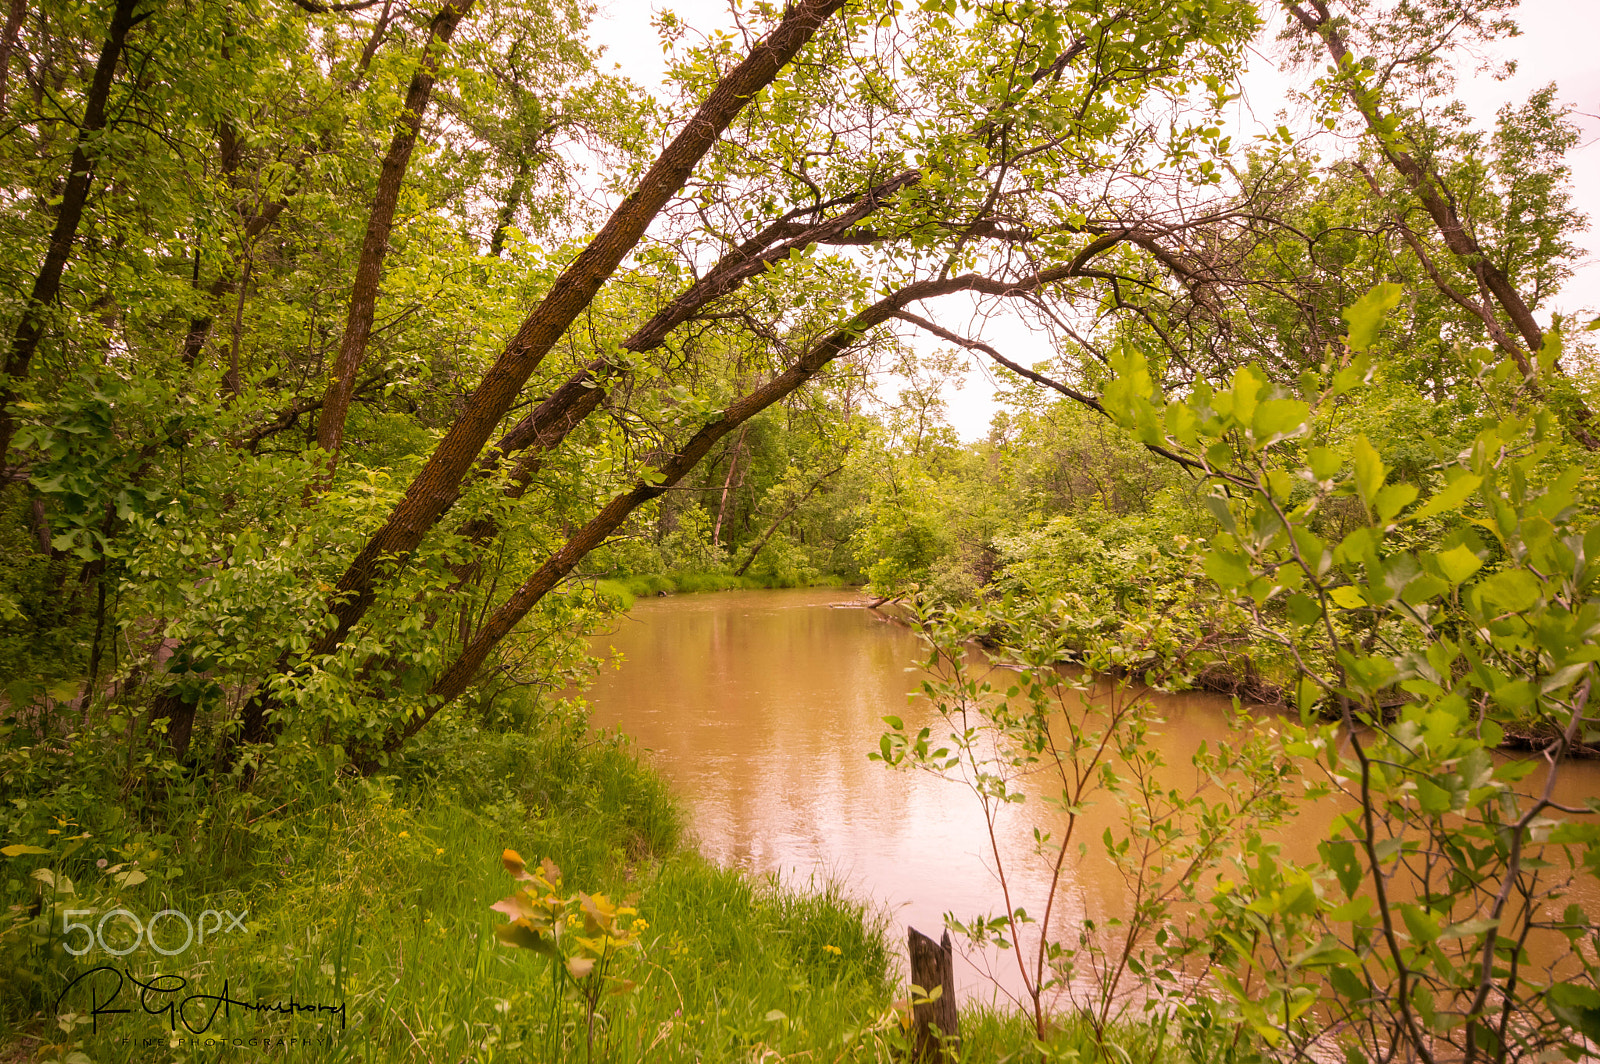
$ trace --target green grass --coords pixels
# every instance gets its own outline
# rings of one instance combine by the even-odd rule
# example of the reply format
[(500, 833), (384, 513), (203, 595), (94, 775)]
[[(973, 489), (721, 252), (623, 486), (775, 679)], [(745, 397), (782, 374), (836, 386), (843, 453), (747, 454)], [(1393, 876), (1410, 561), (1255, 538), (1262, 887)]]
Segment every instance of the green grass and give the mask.
[[(685, 593), (695, 593), (742, 589), (762, 589), (795, 586), (776, 582), (767, 577), (739, 576), (722, 573), (667, 573), (663, 574), (627, 575), (598, 580), (596, 584), (597, 593), (621, 609), (631, 608), (636, 598)], [(844, 585), (843, 578), (829, 575), (810, 581), (804, 586), (837, 587)]]
[[(496, 1061), (728, 1062), (773, 1059), (886, 1062), (904, 1057), (895, 968), (881, 920), (828, 884), (785, 885), (713, 866), (680, 843), (678, 814), (661, 779), (640, 764), (625, 739), (589, 734), (581, 718), (569, 715), (530, 735), (487, 732), (458, 722), (419, 744), (389, 778), (346, 778), (277, 809), (210, 795), (208, 819), (149, 829), (116, 847), (91, 836), (70, 857), (26, 855), (6, 861), (7, 904), (20, 914), (36, 881), (21, 870), (44, 866), (75, 881), (33, 921), (8, 925), (0, 943), (0, 1060), (93, 1062), (258, 1060), (267, 1055), (282, 1061)], [(649, 928), (612, 963), (610, 984), (627, 991), (599, 995), (591, 1050), (587, 1012), (550, 958), (499, 944), (492, 932), (507, 919), (489, 908), (517, 886), (499, 858), (510, 847), (532, 863), (549, 856), (564, 872), (562, 891), (598, 892), (635, 907)], [(335, 1018), (230, 1015), (199, 1035), (172, 1029), (168, 1014), (142, 1015), (133, 984), (124, 985), (120, 1001), (133, 1015), (100, 1017), (100, 1032), (91, 1031), (87, 993), (56, 1006), (59, 989), (97, 964), (112, 964), (145, 981), (158, 974), (190, 980), (183, 994), (227, 992), (234, 1000), (344, 1005), (344, 1030)], [(120, 906), (145, 920), (159, 910), (247, 912), (244, 931), (220, 935), (168, 959), (142, 947), (123, 958), (66, 955), (59, 932), (66, 909), (92, 909), (91, 921)], [(976, 1011), (964, 1014), (965, 1062), (1040, 1058), (1020, 1016)], [(117, 889), (94, 860), (125, 861), (139, 852), (148, 880)], [(1085, 1061), (1096, 1058), (1083, 1031), (1068, 1024), (1051, 1043)], [(176, 947), (182, 931), (168, 919), (162, 941)]]
[[(142, 947), (120, 961), (95, 951), (80, 959), (64, 954), (57, 934), (12, 957), (42, 977), (30, 998), (8, 997), (9, 1052), (44, 1061), (81, 1053), (94, 1061), (258, 1059), (263, 1050), (231, 1039), (307, 1037), (320, 1026), (311, 1018), (218, 1019), (228, 1047), (177, 1045), (164, 1016), (101, 1017), (101, 1031), (54, 1024), (54, 992), (95, 963), (113, 963), (137, 976), (182, 975), (206, 993), (219, 993), (225, 980), (234, 999), (345, 1004), (347, 1028), (327, 1045), (283, 1046), (276, 1059), (341, 1061), (582, 1060), (587, 1056), (586, 1015), (578, 1000), (556, 989), (547, 957), (499, 945), (491, 932), (506, 919), (488, 908), (516, 886), (499, 861), (503, 849), (553, 859), (564, 870), (564, 888), (629, 899), (649, 925), (639, 944), (616, 961), (612, 974), (637, 984), (629, 993), (602, 995), (597, 1014), (594, 1060), (747, 1060), (764, 1046), (786, 1054), (814, 1045), (855, 1046), (871, 1057), (872, 1026), (892, 997), (885, 939), (860, 907), (833, 890), (805, 894), (713, 866), (677, 843), (677, 817), (664, 789), (622, 741), (568, 732), (540, 738), (468, 732), (416, 750), (398, 778), (346, 781), (295, 816), (211, 828), (230, 839), (202, 856), (191, 847), (186, 873), (164, 883), (154, 863), (150, 880), (116, 892), (92, 863), (95, 839), (89, 840), (71, 868), (76, 890), (42, 915), (56, 929), (68, 908), (126, 909), (143, 918), (166, 907), (197, 916), (204, 909), (248, 910), (247, 934), (224, 935), (167, 960)], [(169, 918), (162, 936), (173, 947), (183, 933)], [(159, 1047), (115, 1041), (123, 1035), (157, 1039)]]

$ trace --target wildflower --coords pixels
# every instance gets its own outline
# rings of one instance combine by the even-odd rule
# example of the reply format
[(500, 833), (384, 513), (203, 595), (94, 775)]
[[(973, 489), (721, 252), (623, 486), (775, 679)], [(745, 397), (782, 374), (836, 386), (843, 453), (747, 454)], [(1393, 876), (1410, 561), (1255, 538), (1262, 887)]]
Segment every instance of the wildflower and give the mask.
[(398, 837), (403, 838), (409, 838), (409, 831), (400, 831)]
[(101, 858), (96, 861), (96, 867), (102, 869), (106, 868), (109, 862), (106, 858)]
[(436, 855), (441, 855), (445, 852), (444, 848), (440, 847), (436, 849)]
[(835, 955), (842, 955), (842, 950), (838, 947), (832, 944), (825, 944), (823, 947), (824, 950)]

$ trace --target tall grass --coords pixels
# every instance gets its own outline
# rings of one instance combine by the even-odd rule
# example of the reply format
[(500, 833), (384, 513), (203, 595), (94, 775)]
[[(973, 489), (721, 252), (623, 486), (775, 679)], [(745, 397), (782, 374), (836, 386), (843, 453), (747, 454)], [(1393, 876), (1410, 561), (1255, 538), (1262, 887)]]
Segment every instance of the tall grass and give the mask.
[[(47, 933), (0, 935), (0, 1058), (103, 1064), (143, 1061), (556, 1062), (888, 1061), (904, 1059), (903, 1010), (883, 921), (829, 885), (800, 890), (711, 865), (679, 842), (679, 817), (662, 783), (619, 736), (591, 736), (575, 716), (528, 734), (488, 732), (459, 722), (417, 746), (390, 777), (342, 778), (275, 808), (203, 788), (167, 793), (142, 813), (206, 819), (154, 828), (112, 847), (93, 834), (70, 857), (20, 855), (4, 865), (10, 931), (42, 929)], [(506, 847), (560, 864), (567, 889), (606, 893), (636, 907), (649, 928), (611, 967), (615, 992), (600, 995), (592, 1029), (568, 978), (544, 955), (502, 947), (492, 932), (506, 919), (489, 908), (514, 887), (499, 858)], [(119, 906), (144, 921), (165, 908), (196, 917), (207, 909), (243, 914), (242, 927), (167, 958), (142, 945), (125, 956), (67, 955), (60, 932), (66, 911), (92, 909), (91, 924)], [(1016, 1017), (972, 1011), (962, 1061), (1039, 1058), (1040, 1049)], [(278, 1015), (231, 1008), (204, 1028), (205, 1001), (189, 1005), (190, 1032), (165, 1006), (186, 996), (225, 994), (234, 1001), (342, 1006), (344, 1015)], [(125, 982), (117, 1003), (131, 1014), (90, 1016), (120, 976), (101, 972), (58, 1003), (60, 989), (98, 964), (157, 987), (141, 1004), (138, 985)], [(24, 868), (44, 868), (56, 884), (72, 879), (72, 894), (43, 892), (38, 918), (22, 920), (38, 880)], [(1069, 1027), (1044, 1051), (1088, 1061), (1087, 1042)], [(137, 853), (147, 880), (119, 887), (107, 874)], [(113, 949), (132, 937), (116, 917), (105, 929)], [(174, 949), (182, 932), (169, 917), (160, 941)]]
[[(616, 738), (531, 737), (466, 732), (418, 750), (396, 778), (342, 780), (318, 801), (271, 823), (215, 825), (222, 847), (188, 855), (185, 874), (165, 883), (159, 875), (119, 891), (89, 864), (96, 850), (90, 844), (73, 867), (75, 894), (56, 896), (45, 916), (58, 929), (66, 909), (95, 908), (92, 922), (119, 905), (144, 920), (157, 911), (248, 910), (245, 933), (223, 934), (168, 959), (143, 946), (124, 957), (68, 956), (57, 934), (21, 959), (42, 970), (34, 1015), (18, 1014), (22, 999), (8, 999), (8, 1051), (39, 1060), (255, 1060), (264, 1050), (250, 1039), (313, 1039), (272, 1046), (275, 1059), (344, 1061), (581, 1060), (587, 1055), (583, 1009), (561, 989), (547, 957), (501, 947), (491, 932), (504, 919), (488, 908), (513, 886), (498, 857), (505, 847), (559, 863), (569, 888), (630, 898), (649, 925), (637, 949), (618, 959), (613, 974), (637, 986), (601, 1000), (594, 1060), (747, 1060), (757, 1046), (788, 1054), (820, 1043), (845, 1049), (849, 1038), (871, 1058), (869, 1028), (889, 1001), (888, 957), (881, 930), (837, 890), (803, 895), (714, 866), (677, 844), (677, 816), (662, 786)], [(168, 1014), (145, 1015), (129, 982), (119, 1001), (135, 1013), (91, 1019), (88, 991), (97, 989), (102, 1006), (113, 976), (98, 976), (60, 1005), (66, 1022), (57, 1024), (52, 992), (97, 964), (110, 964), (147, 983), (156, 974), (186, 977), (189, 993), (226, 994), (234, 1000), (344, 1005), (345, 1017), (257, 1017), (237, 1009), (194, 1036)], [(170, 948), (183, 933), (169, 918), (161, 936)], [(118, 947), (117, 918), (105, 930)]]

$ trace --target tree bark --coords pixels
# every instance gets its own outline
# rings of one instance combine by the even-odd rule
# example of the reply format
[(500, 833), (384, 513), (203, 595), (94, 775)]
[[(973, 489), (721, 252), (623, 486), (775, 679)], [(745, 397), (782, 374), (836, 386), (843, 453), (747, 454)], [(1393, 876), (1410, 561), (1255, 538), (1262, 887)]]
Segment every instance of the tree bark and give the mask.
[(461, 20), (465, 17), (475, 0), (450, 0), (430, 24), (429, 36), (407, 92), (400, 121), (383, 160), (359, 258), (340, 349), (328, 381), (317, 425), (317, 443), (327, 456), (327, 484), (336, 468), (351, 398), (370, 339), (383, 265), (404, 178), (437, 78), (444, 51)]
[(730, 451), (729, 466), (722, 489), (719, 507), (713, 531), (713, 546), (720, 547), (720, 536), (726, 514), (728, 499), (738, 465), (738, 461), (749, 424), (740, 426), (740, 431)]
[(516, 169), (509, 187), (496, 217), (496, 224), (491, 236), (489, 251), (491, 257), (499, 258), (503, 253), (507, 232), (515, 220), (516, 213), (527, 190), (531, 168), (525, 153), (518, 156)]
[[(556, 281), (527, 318), (471, 396), (464, 411), (447, 432), (384, 525), (368, 541), (343, 574), (329, 599), (333, 624), (309, 650), (309, 656), (325, 656), (336, 649), (376, 598), (377, 582), (384, 571), (405, 560), (458, 497), (461, 485), (529, 376), (641, 238), (646, 228), (752, 97), (780, 73), (827, 19), (842, 9), (848, 0), (802, 0), (715, 88), (599, 232)], [(275, 730), (269, 718), (275, 702), (264, 691), (246, 703), (239, 739), (246, 743), (267, 741)], [(479, 646), (488, 624), (483, 626), (468, 649)]]
[(99, 148), (93, 143), (106, 124), (107, 105), (114, 76), (129, 33), (141, 19), (134, 15), (139, 0), (117, 0), (107, 37), (103, 45), (88, 91), (84, 112), (71, 157), (69, 172), (46, 253), (17, 327), (4, 367), (5, 379), (0, 384), (0, 468), (5, 465), (16, 426), (8, 408), (15, 397), (16, 384), (28, 376), (31, 362), (44, 333), (47, 309), (58, 303), (62, 279), (82, 218), (94, 176)]
[[(700, 310), (801, 248), (842, 238), (851, 227), (881, 206), (897, 189), (916, 182), (917, 173), (909, 170), (855, 198), (848, 209), (832, 219), (803, 225), (795, 221), (797, 215), (818, 212), (835, 203), (821, 204), (791, 212), (742, 245), (725, 255), (707, 274), (650, 319), (619, 346), (638, 354), (658, 347), (673, 330)], [(506, 498), (520, 498), (530, 486), (546, 454), (559, 446), (570, 432), (602, 404), (610, 388), (630, 372), (600, 358), (573, 375), (501, 438), (479, 464), (480, 475), (492, 475), (505, 455), (521, 452), (505, 487)], [(498, 526), (490, 519), (472, 519), (458, 530), (462, 536), (481, 546), (498, 533)], [(471, 563), (456, 570), (463, 585), (475, 568)]]
[(3, 32), (0, 36), (0, 117), (5, 114), (6, 101), (9, 82), (10, 61), (27, 9), (26, 0), (11, 0)]
[(922, 1062), (956, 1058), (959, 1044), (958, 1014), (953, 974), (953, 952), (948, 929), (938, 943), (914, 928), (908, 928), (908, 959), (912, 984), (920, 988), (924, 998), (937, 998), (913, 1005), (913, 1060)]
[[(1513, 360), (1534, 394), (1543, 398), (1537, 380), (1537, 359), (1544, 347), (1545, 335), (1520, 292), (1482, 247), (1457, 210), (1455, 201), (1431, 167), (1407, 150), (1401, 135), (1385, 130), (1385, 116), (1380, 112), (1377, 94), (1363, 91), (1356, 83), (1346, 81), (1345, 94), (1355, 106), (1386, 159), (1401, 176), (1433, 222), (1446, 247), (1493, 298), (1526, 345), (1526, 352), (1512, 344), (1500, 344)], [(1325, 0), (1307, 0), (1310, 11), (1291, 0), (1279, 0), (1304, 30), (1320, 39), (1340, 72), (1352, 70), (1356, 64), (1344, 37), (1339, 33)], [(1589, 432), (1592, 413), (1579, 402), (1573, 434), (1589, 451), (1600, 449), (1600, 440)]]
[(466, 409), (448, 431), (385, 524), (368, 541), (340, 579), (331, 599), (334, 624), (313, 649), (320, 656), (336, 648), (375, 599), (376, 582), (385, 568), (403, 561), (455, 500), (461, 484), (529, 376), (631, 250), (671, 195), (675, 194), (704, 155), (754, 94), (771, 82), (809, 40), (824, 21), (844, 7), (847, 0), (804, 0), (716, 87), (594, 239), (554, 283), (546, 296), (527, 318), (469, 400)]
[(656, 463), (650, 477), (638, 481), (630, 491), (617, 496), (536, 570), (479, 628), (472, 641), (440, 676), (430, 690), (430, 707), (385, 743), (391, 752), (416, 733), (444, 706), (467, 689), (497, 643), (592, 550), (597, 547), (640, 506), (668, 491), (699, 463), (716, 443), (758, 413), (786, 397), (814, 377), (834, 359), (854, 347), (869, 332), (918, 300), (964, 291), (1016, 296), (1067, 276), (1066, 267), (1042, 272), (1021, 282), (997, 281), (970, 274), (956, 277), (915, 282), (874, 303), (817, 344), (769, 382), (726, 407), (717, 420), (703, 426), (681, 449)]

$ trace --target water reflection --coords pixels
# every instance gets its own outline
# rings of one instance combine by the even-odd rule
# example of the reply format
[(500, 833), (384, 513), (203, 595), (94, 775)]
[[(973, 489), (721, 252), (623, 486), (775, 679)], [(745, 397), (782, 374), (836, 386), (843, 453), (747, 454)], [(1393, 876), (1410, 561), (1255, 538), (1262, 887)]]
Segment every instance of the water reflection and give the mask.
[[(700, 849), (713, 860), (803, 883), (816, 874), (833, 878), (890, 913), (900, 942), (908, 925), (937, 934), (946, 910), (962, 918), (1003, 909), (982, 809), (961, 787), (917, 773), (891, 771), (866, 756), (877, 747), (884, 714), (901, 715), (914, 727), (938, 722), (924, 701), (907, 699), (921, 683), (921, 645), (914, 634), (858, 607), (851, 591), (805, 590), (716, 593), (640, 601), (613, 632), (596, 640), (597, 653), (621, 652), (621, 669), (604, 668), (590, 693), (596, 727), (616, 726), (635, 736), (683, 799)], [(1195, 782), (1189, 759), (1201, 742), (1226, 736), (1227, 701), (1206, 695), (1161, 698), (1156, 743), (1168, 764), (1168, 780), (1177, 786)], [(1089, 918), (1102, 920), (1127, 909), (1125, 882), (1107, 861), (1091, 858), (1072, 866), (1051, 922), (1059, 936)], [(1039, 914), (1049, 874), (1032, 858), (1028, 818), (1042, 814), (1036, 802), (1005, 810), (1000, 856), (1012, 874), (1013, 901)], [(996, 988), (982, 969), (993, 966), (1001, 987), (1014, 992), (1021, 986), (1013, 955), (979, 954), (956, 966), (963, 1001)], [(1338, 807), (1322, 803), (1307, 810), (1285, 842), (1291, 856), (1309, 859)], [(1593, 764), (1570, 766), (1560, 789), (1578, 803), (1600, 780)], [(1116, 808), (1105, 802), (1078, 829), (1093, 853)]]

